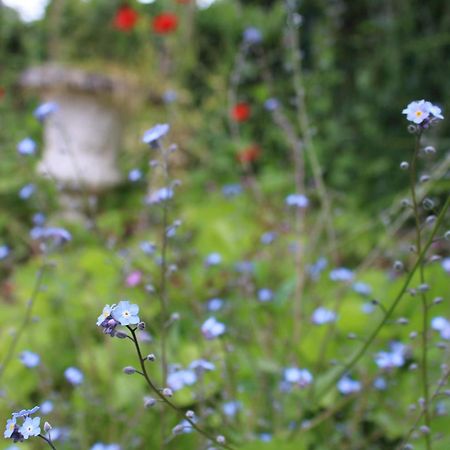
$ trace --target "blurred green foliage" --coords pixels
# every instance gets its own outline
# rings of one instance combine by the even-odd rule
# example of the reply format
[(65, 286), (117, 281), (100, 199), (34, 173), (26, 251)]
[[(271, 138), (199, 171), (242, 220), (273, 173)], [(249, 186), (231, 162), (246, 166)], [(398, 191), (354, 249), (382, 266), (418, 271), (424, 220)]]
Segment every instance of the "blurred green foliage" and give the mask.
[[(212, 408), (206, 424), (247, 442), (242, 449), (325, 450), (332, 448), (392, 449), (411, 425), (412, 417), (404, 413), (417, 398), (417, 375), (404, 368), (387, 375), (389, 386), (385, 396), (371, 388), (311, 432), (300, 433), (293, 441), (287, 441), (286, 425), (302, 416), (313, 417), (342, 400), (335, 390), (308, 411), (306, 390), (283, 395), (278, 388), (283, 368), (298, 362), (324, 370), (316, 382), (323, 385), (334, 371), (324, 361), (345, 359), (356, 350), (358, 342), (347, 338), (348, 334), (366, 335), (382, 310), (366, 315), (361, 308), (368, 301), (347, 286), (338, 287), (325, 275), (306, 287), (305, 318), (319, 305), (339, 307), (340, 320), (333, 339), (324, 345), (326, 329), (310, 326), (299, 345), (292, 346), (292, 304), (296, 280), (292, 246), (294, 217), (284, 208), (283, 197), (294, 190), (291, 153), (286, 137), (263, 106), (265, 99), (277, 96), (292, 124), (298, 119), (293, 103), (292, 65), (286, 43), (286, 15), (283, 1), (219, 1), (203, 11), (167, 0), (148, 5), (128, 2), (141, 14), (135, 29), (123, 34), (112, 26), (117, 9), (125, 3), (117, 0), (51, 1), (45, 20), (24, 25), (10, 8), (0, 8), (0, 102), (0, 244), (8, 243), (13, 255), (0, 264), (2, 315), (0, 322), (0, 356), (4, 352), (24, 311), (42, 258), (36, 244), (28, 238), (34, 212), (43, 211), (57, 217), (57, 187), (35, 175), (36, 158), (24, 158), (16, 153), (16, 142), (29, 135), (42, 147), (42, 127), (30, 114), (40, 99), (22, 90), (17, 82), (24, 68), (52, 59), (98, 72), (133, 74), (159, 99), (168, 88), (177, 91), (177, 101), (171, 105), (152, 99), (127, 118), (128, 128), (119, 163), (124, 173), (137, 166), (151, 179), (148, 150), (139, 143), (142, 131), (159, 121), (172, 123), (171, 141), (179, 143), (181, 156), (174, 171), (183, 181), (172, 217), (184, 221), (169, 256), (179, 266), (170, 284), (171, 308), (182, 316), (169, 333), (170, 360), (185, 365), (200, 357), (221, 361), (225, 354), (221, 343), (202, 341), (199, 329), (205, 317), (205, 301), (216, 296), (226, 298), (226, 307), (217, 316), (230, 327), (225, 343), (237, 349), (228, 362), (239, 385), (234, 387), (216, 371), (206, 375), (207, 406)], [(339, 252), (334, 264), (355, 267), (378, 246), (379, 257), (370, 269), (363, 270), (357, 279), (373, 286), (373, 297), (388, 305), (403, 281), (388, 270), (394, 258), (412, 262), (402, 238), (409, 237), (408, 224), (397, 233), (377, 218), (407, 186), (398, 164), (410, 156), (413, 138), (406, 133), (401, 110), (413, 99), (427, 98), (449, 110), (450, 86), (446, 79), (450, 63), (450, 3), (444, 0), (317, 1), (303, 0), (298, 7), (304, 83), (314, 142), (332, 202)], [(94, 324), (104, 305), (126, 297), (139, 304), (150, 333), (158, 340), (159, 303), (143, 286), (158, 281), (159, 265), (139, 250), (139, 242), (160, 240), (161, 214), (142, 208), (146, 183), (124, 183), (100, 199), (93, 230), (67, 223), (75, 239), (59, 253), (49, 256), (52, 267), (34, 307), (34, 318), (16, 352), (29, 348), (42, 355), (39, 369), (25, 369), (16, 357), (1, 380), (0, 418), (8, 416), (10, 411), (49, 399), (56, 404), (50, 416), (52, 426), (71, 426), (72, 435), (59, 449), (88, 449), (95, 441), (120, 442), (124, 448), (154, 448), (159, 441), (159, 413), (144, 409), (141, 399), (147, 393), (140, 379), (124, 376), (120, 369), (135, 362), (127, 343), (104, 336)], [(252, 105), (252, 117), (233, 135), (229, 121), (231, 75), (236, 69), (244, 28), (255, 25), (263, 32), (263, 44), (243, 55), (235, 97)], [(395, 316), (413, 318), (406, 327), (390, 327), (378, 337), (376, 348), (386, 348), (392, 339), (405, 340), (421, 319), (416, 298), (405, 299)], [(180, 29), (171, 36), (155, 36), (150, 29), (151, 16), (170, 9), (180, 16)], [(438, 264), (429, 266), (430, 298), (448, 291), (448, 276)], [(305, 220), (307, 229), (322, 226), (316, 207), (320, 204), (307, 166), (307, 186), (313, 207)], [(236, 160), (236, 153), (255, 142), (262, 148), (262, 157), (247, 169)], [(437, 150), (448, 147), (449, 121), (445, 121), (427, 136), (429, 143), (439, 143)], [(246, 412), (235, 420), (225, 416), (217, 406), (229, 399), (238, 399)], [(314, 236), (306, 235), (301, 241), (307, 248), (307, 264), (328, 255), (328, 249), (312, 245)], [(62, 374), (69, 365), (83, 369), (86, 384), (73, 389)], [(376, 375), (373, 353), (369, 352), (355, 373), (366, 382)], [(200, 448), (197, 434), (176, 437), (166, 448)], [(183, 408), (196, 408), (195, 389), (186, 388), (175, 395)], [(38, 194), (30, 201), (18, 200), (18, 190), (29, 181), (38, 184)], [(212, 250), (222, 253), (224, 265), (206, 270), (203, 260)], [(245, 193), (226, 199), (221, 191), (223, 184), (240, 182)], [(144, 282), (135, 288), (126, 287), (125, 278), (133, 269), (144, 272)], [(261, 247), (260, 234), (275, 229), (281, 236), (272, 247)], [(256, 290), (265, 286), (274, 290), (274, 302), (264, 304), (256, 300)], [(437, 199), (447, 196), (449, 180), (445, 177), (431, 189)], [(234, 265), (241, 260), (255, 262), (252, 274), (237, 273)], [(445, 434), (447, 417), (434, 419), (433, 431)], [(442, 350), (434, 347), (430, 352), (434, 367), (442, 360)], [(448, 450), (450, 443), (448, 434), (433, 449)], [(273, 442), (260, 442), (261, 433), (275, 433)], [(145, 343), (145, 352), (156, 352), (157, 343)], [(434, 308), (435, 315), (445, 315), (445, 304)], [(412, 342), (414, 363), (420, 344)], [(34, 448), (32, 442), (23, 445), (24, 450)], [(178, 420), (169, 415), (170, 427)]]

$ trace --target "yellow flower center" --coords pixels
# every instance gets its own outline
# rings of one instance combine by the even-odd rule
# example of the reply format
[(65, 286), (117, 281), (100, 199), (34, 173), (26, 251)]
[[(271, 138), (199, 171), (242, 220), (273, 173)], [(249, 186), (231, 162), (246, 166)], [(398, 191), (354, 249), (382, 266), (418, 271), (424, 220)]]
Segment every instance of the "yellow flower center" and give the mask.
[(124, 317), (128, 317), (130, 315), (129, 311), (124, 311), (123, 314)]
[(417, 117), (421, 117), (423, 113), (421, 112), (423, 111), (416, 111), (416, 113), (415, 113)]

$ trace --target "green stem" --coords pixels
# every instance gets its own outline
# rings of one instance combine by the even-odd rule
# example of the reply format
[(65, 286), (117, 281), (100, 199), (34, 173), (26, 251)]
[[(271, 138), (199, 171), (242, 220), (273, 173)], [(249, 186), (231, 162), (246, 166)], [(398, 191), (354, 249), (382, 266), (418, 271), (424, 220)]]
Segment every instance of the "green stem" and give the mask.
[(201, 428), (193, 421), (185, 415), (183, 411), (180, 409), (165, 396), (156, 386), (150, 378), (147, 371), (145, 364), (146, 359), (143, 357), (136, 334), (136, 329), (129, 326), (126, 327), (130, 330), (132, 335), (131, 340), (133, 341), (138, 357), (142, 373), (142, 375), (151, 389), (159, 398), (162, 401), (166, 404), (179, 415), (189, 423), (192, 427), (194, 429), (206, 438), (217, 445), (225, 449), (232, 450), (234, 448), (224, 443), (218, 443), (214, 436), (210, 435), (208, 432)]
[(46, 437), (41, 434), (38, 435), (38, 436), (45, 441), (46, 441), (49, 446), (54, 450), (56, 450), (56, 448), (51, 440), (51, 439), (46, 438)]
[(446, 201), (436, 221), (433, 229), (429, 238), (418, 255), (418, 257), (412, 269), (408, 274), (402, 287), (391, 305), (387, 310), (385, 315), (377, 326), (367, 340), (356, 353), (343, 367), (339, 372), (323, 389), (320, 393), (319, 397), (323, 397), (335, 384), (343, 375), (351, 370), (362, 357), (375, 339), (383, 327), (391, 317), (406, 291), (414, 275), (419, 267), (422, 263), (425, 255), (432, 243), (435, 235), (443, 222), (446, 212), (450, 206), (450, 195)]
[[(428, 310), (427, 297), (425, 292), (421, 290), (420, 294), (422, 306), (422, 337), (421, 342), (422, 346), (421, 367), (422, 393), (424, 401), (423, 408), (424, 423), (429, 430), (431, 425), (429, 406), (428, 360), (428, 347), (427, 343), (428, 329)], [(416, 239), (416, 246), (417, 254), (422, 253), (422, 239), (420, 225), (420, 215), (416, 192), (417, 159), (420, 148), (421, 132), (416, 137), (415, 148), (410, 167), (410, 186), (413, 205), (413, 211), (415, 219)], [(423, 262), (422, 260), (419, 265), (419, 274), (421, 286), (425, 284), (425, 278)], [(426, 449), (431, 450), (432, 448), (430, 433), (428, 431), (425, 435)]]
[(41, 288), (42, 282), (44, 275), (45, 271), (48, 267), (46, 263), (44, 262), (39, 270), (38, 270), (30, 299), (28, 300), (24, 318), (20, 327), (15, 335), (3, 360), (0, 366), (0, 378), (1, 378), (12, 359), (14, 355), (17, 346), (22, 335), (26, 329), (31, 319), (33, 307)]

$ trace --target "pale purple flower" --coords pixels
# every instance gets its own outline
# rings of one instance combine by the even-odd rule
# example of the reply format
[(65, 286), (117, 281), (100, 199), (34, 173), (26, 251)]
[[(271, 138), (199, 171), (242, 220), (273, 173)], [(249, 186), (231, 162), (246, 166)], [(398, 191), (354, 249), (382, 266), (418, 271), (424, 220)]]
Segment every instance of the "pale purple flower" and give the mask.
[(222, 187), (222, 194), (226, 197), (231, 198), (229, 197), (234, 197), (238, 195), (242, 192), (242, 188), (241, 185), (237, 184), (227, 184)]
[(436, 317), (432, 319), (431, 324), (431, 328), (439, 332), (441, 336), (441, 338), (446, 340), (450, 340), (450, 321), (443, 317)]
[(269, 231), (262, 234), (260, 239), (261, 243), (265, 245), (269, 245), (274, 242), (278, 235), (276, 232), (272, 231)]
[(366, 314), (371, 314), (375, 311), (376, 307), (372, 302), (366, 302), (361, 306), (361, 310)]
[(40, 417), (30, 418), (32, 417), (27, 417), (24, 422), (22, 426), (19, 429), (19, 431), (25, 439), (27, 439), (31, 436), (37, 436), (39, 435), (41, 431), (40, 426)]
[(4, 433), (4, 438), (11, 438), (13, 434), (17, 427), (16, 422), (16, 418), (13, 416), (12, 418), (7, 420), (6, 427)]
[(210, 340), (214, 339), (223, 334), (226, 330), (226, 326), (222, 323), (217, 321), (214, 317), (210, 317), (205, 321), (201, 327), (201, 331), (203, 335), (206, 339)]
[(264, 103), (264, 107), (267, 111), (272, 112), (279, 108), (279, 103), (278, 99), (274, 98), (268, 98)]
[(262, 34), (260, 30), (258, 28), (254, 27), (249, 27), (244, 30), (243, 36), (243, 40), (245, 44), (250, 45), (255, 45), (261, 42), (262, 40)]
[(354, 380), (347, 376), (343, 376), (338, 382), (337, 384), (337, 388), (342, 395), (346, 395), (358, 392), (361, 390), (361, 383), (358, 381)]
[(174, 103), (177, 99), (177, 95), (176, 91), (169, 89), (164, 92), (162, 97), (165, 104), (170, 104)]
[(381, 391), (386, 389), (387, 387), (387, 381), (382, 377), (378, 377), (374, 380), (373, 384), (374, 388)]
[(224, 302), (222, 299), (218, 298), (213, 298), (209, 300), (208, 299), (207, 306), (208, 311), (214, 312), (218, 311), (223, 307), (224, 303)]
[(49, 400), (45, 400), (40, 406), (40, 409), (42, 414), (46, 415), (52, 412), (54, 408), (53, 403), (53, 402)]
[(139, 312), (139, 306), (135, 304), (132, 304), (128, 301), (120, 301), (116, 307), (112, 310), (111, 314), (114, 319), (124, 326), (129, 325), (134, 325), (139, 323), (140, 321), (138, 314)]
[(13, 412), (12, 415), (13, 417), (18, 418), (23, 417), (27, 417), (34, 414), (40, 409), (39, 406), (36, 406), (30, 409), (24, 409), (17, 412)]
[(235, 264), (235, 270), (240, 273), (252, 273), (254, 270), (254, 263), (250, 261), (240, 261)]
[(10, 250), (8, 246), (7, 245), (4, 245), (0, 246), (0, 261), (7, 258), (10, 253)]
[(146, 241), (144, 241), (140, 243), (140, 248), (144, 253), (148, 255), (152, 255), (155, 251), (156, 249), (156, 245), (153, 243)]
[(137, 182), (138, 181), (142, 178), (142, 174), (141, 170), (137, 169), (133, 169), (129, 171), (128, 176), (129, 181), (133, 182)]
[(273, 300), (273, 292), (271, 289), (265, 288), (261, 288), (263, 289), (259, 289), (257, 294), (258, 296), (258, 300), (261, 302), (269, 302)]
[(236, 415), (237, 413), (241, 408), (242, 407), (240, 402), (238, 401), (228, 401), (222, 405), (222, 409), (225, 415), (231, 417)]
[(320, 257), (316, 262), (309, 266), (308, 267), (308, 271), (310, 276), (313, 280), (317, 280), (326, 267), (327, 267), (328, 263), (327, 259), (323, 257)]
[(443, 117), (441, 109), (437, 106), (428, 101), (421, 100), (419, 101), (414, 101), (408, 104), (408, 106), (401, 112), (407, 116), (407, 120), (412, 122), (418, 125), (423, 123), (424, 121), (428, 122), (428, 118), (441, 120), (445, 117)]
[(105, 305), (105, 307), (103, 309), (102, 314), (98, 317), (97, 322), (97, 326), (101, 326), (106, 319), (111, 316), (112, 309), (115, 307), (115, 304), (111, 306), (109, 305)]
[(444, 270), (445, 271), (450, 274), (450, 257), (446, 258), (445, 258), (441, 261), (441, 265)]
[(22, 200), (26, 200), (30, 198), (34, 193), (36, 189), (35, 185), (31, 183), (29, 183), (21, 188), (19, 192), (19, 196)]
[(30, 232), (31, 238), (35, 240), (52, 240), (55, 244), (59, 245), (71, 241), (72, 237), (71, 233), (65, 229), (56, 227), (34, 227)]
[(313, 382), (313, 376), (309, 371), (305, 369), (300, 369), (295, 367), (291, 367), (284, 370), (284, 380), (288, 383), (297, 385), (301, 388), (305, 388)]
[(287, 206), (290, 206), (300, 208), (305, 208), (309, 205), (309, 200), (305, 195), (301, 194), (291, 194), (286, 197), (285, 202)]
[(189, 370), (184, 369), (178, 370), (173, 372), (168, 375), (167, 380), (167, 386), (174, 391), (177, 391), (181, 389), (186, 386), (190, 386), (194, 384), (197, 380), (197, 376), (194, 370)]
[(70, 367), (66, 369), (64, 373), (66, 380), (70, 383), (75, 386), (80, 385), (82, 384), (84, 380), (84, 376), (82, 372), (78, 368), (74, 367)]
[(400, 353), (394, 352), (387, 352), (383, 351), (376, 354), (375, 358), (375, 362), (380, 369), (391, 369), (403, 366), (405, 362), (404, 356)]
[(173, 189), (169, 187), (163, 187), (161, 188), (156, 190), (150, 193), (146, 200), (147, 205), (148, 204), (155, 204), (172, 199), (174, 194)]
[(318, 307), (313, 313), (311, 319), (312, 323), (319, 325), (335, 322), (337, 319), (337, 315), (335, 312), (324, 307)]
[(329, 276), (332, 281), (337, 281), (348, 282), (353, 280), (354, 274), (350, 269), (343, 267), (342, 267), (331, 270)]
[(158, 147), (160, 139), (164, 137), (170, 130), (170, 124), (158, 124), (153, 127), (145, 132), (142, 139), (143, 143), (149, 144), (152, 148)]
[(26, 367), (31, 368), (37, 367), (40, 363), (40, 356), (37, 354), (33, 352), (26, 350), (27, 351), (23, 351), (20, 355), (20, 359), (21, 361)]
[(59, 107), (58, 106), (55, 102), (46, 102), (41, 104), (36, 108), (34, 112), (34, 116), (41, 122), (45, 120), (50, 114), (52, 114), (57, 111)]
[(198, 373), (215, 370), (215, 365), (212, 363), (208, 361), (203, 359), (198, 359), (200, 360), (195, 360), (190, 363), (189, 368), (197, 372)]
[(37, 145), (35, 141), (33, 139), (29, 138), (25, 138), (18, 143), (17, 148), (18, 153), (25, 156), (32, 155), (34, 155), (37, 149)]
[(372, 291), (371, 287), (367, 284), (363, 282), (356, 282), (352, 285), (352, 289), (357, 293), (363, 296), (369, 296), (372, 292)]
[(206, 256), (206, 257), (204, 262), (206, 266), (214, 266), (219, 265), (222, 261), (222, 257), (219, 253), (215, 252), (213, 252)]

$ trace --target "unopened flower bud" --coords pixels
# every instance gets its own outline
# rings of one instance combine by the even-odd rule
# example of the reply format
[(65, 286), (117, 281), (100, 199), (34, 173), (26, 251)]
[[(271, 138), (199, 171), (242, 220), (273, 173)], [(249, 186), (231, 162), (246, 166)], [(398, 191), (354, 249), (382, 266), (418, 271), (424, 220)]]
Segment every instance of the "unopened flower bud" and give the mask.
[(424, 209), (429, 210), (433, 209), (435, 205), (434, 201), (433, 200), (429, 198), (425, 198), (422, 203), (424, 208)]
[(195, 415), (194, 411), (190, 410), (189, 409), (186, 413), (186, 417), (189, 419), (193, 419)]
[(146, 326), (145, 322), (141, 322), (143, 321), (139, 322), (138, 327), (139, 330), (143, 330), (147, 327)]
[(436, 218), (436, 216), (434, 215), (429, 215), (431, 216), (427, 216), (426, 220), (426, 224), (431, 224), (435, 222)]
[(224, 436), (222, 435), (218, 435), (216, 439), (217, 443), (222, 444), (224, 444), (226, 440)]
[(414, 371), (417, 370), (418, 366), (416, 363), (411, 363), (413, 364), (410, 364), (408, 368), (410, 371)]
[(44, 424), (44, 431), (47, 432), (51, 430), (52, 428), (52, 427), (50, 423), (46, 421)]
[(149, 353), (146, 357), (146, 361), (147, 360), (151, 362), (154, 362), (156, 360), (156, 356), (152, 353), (150, 355)]
[(410, 339), (413, 340), (417, 338), (418, 334), (416, 331), (414, 331), (410, 333), (409, 336)]
[(115, 332), (115, 337), (119, 338), (120, 339), (124, 339), (128, 337), (127, 333), (124, 332), (119, 330)]
[(150, 408), (154, 406), (157, 402), (156, 399), (150, 396), (146, 396), (145, 398), (144, 396), (144, 407), (146, 408)]
[(395, 270), (399, 272), (403, 270), (404, 268), (404, 266), (402, 262), (398, 260), (396, 261), (395, 261), (393, 266)]
[(423, 283), (418, 286), (418, 290), (421, 292), (426, 292), (430, 290), (430, 286), (428, 284), (424, 283)]
[(405, 198), (403, 199), (402, 199), (400, 203), (402, 207), (407, 208), (405, 207), (410, 207), (411, 205), (411, 201), (409, 199)]
[(430, 432), (430, 428), (428, 426), (424, 425), (423, 425), (418, 429), (422, 432), (421, 433), (425, 434), (429, 434)]
[(424, 153), (429, 155), (433, 155), (437, 152), (436, 151), (435, 147), (431, 146), (426, 146), (424, 149)]
[(446, 240), (450, 240), (450, 230), (449, 230), (445, 232), (444, 237)]
[(134, 367), (130, 366), (125, 366), (127, 367), (123, 368), (123, 372), (126, 374), (130, 375), (136, 373), (137, 371)]
[(424, 183), (430, 180), (430, 176), (428, 175), (422, 175), (420, 178), (420, 182), (423, 183)]
[(410, 124), (409, 124), (407, 128), (407, 130), (410, 134), (414, 134), (418, 132), (418, 127), (414, 126), (416, 125)]
[(442, 298), (444, 297), (437, 297), (433, 299), (433, 304), (437, 305), (442, 303), (444, 299)]
[(173, 322), (178, 321), (180, 318), (180, 314), (177, 312), (175, 312), (171, 314), (170, 319)]
[(407, 325), (409, 322), (407, 318), (402, 317), (397, 320), (397, 322), (398, 324), (403, 325)]
[(184, 431), (184, 425), (180, 424), (178, 424), (172, 429), (172, 433), (175, 435), (179, 435), (183, 433)]
[(409, 168), (409, 163), (405, 161), (404, 161), (400, 163), (400, 169), (403, 170), (408, 170)]
[(162, 392), (163, 395), (167, 397), (171, 397), (173, 396), (173, 392), (172, 391), (170, 388), (164, 388)]

